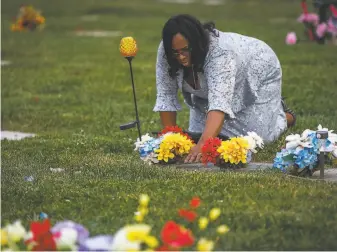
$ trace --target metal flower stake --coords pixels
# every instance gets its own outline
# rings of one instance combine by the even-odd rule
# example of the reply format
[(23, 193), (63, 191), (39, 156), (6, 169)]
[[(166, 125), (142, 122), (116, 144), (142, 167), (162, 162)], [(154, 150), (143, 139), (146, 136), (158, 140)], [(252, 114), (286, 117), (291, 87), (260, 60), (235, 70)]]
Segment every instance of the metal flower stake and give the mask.
[(137, 126), (139, 137), (140, 142), (141, 140), (141, 136), (140, 123), (138, 113), (136, 98), (134, 82), (133, 76), (132, 65), (132, 60), (136, 55), (138, 50), (136, 42), (134, 38), (130, 37), (125, 37), (121, 39), (120, 44), (120, 52), (123, 57), (127, 59), (129, 63), (131, 79), (133, 92), (134, 103), (135, 109), (136, 121), (131, 122), (121, 125), (120, 126), (120, 130), (125, 130), (136, 127)]
[(326, 149), (325, 151), (326, 143), (326, 142), (328, 138), (328, 131), (322, 130), (316, 132), (316, 136), (319, 142), (319, 153), (320, 151), (319, 158), (320, 178), (320, 179), (324, 179), (324, 169), (325, 159), (325, 155)]

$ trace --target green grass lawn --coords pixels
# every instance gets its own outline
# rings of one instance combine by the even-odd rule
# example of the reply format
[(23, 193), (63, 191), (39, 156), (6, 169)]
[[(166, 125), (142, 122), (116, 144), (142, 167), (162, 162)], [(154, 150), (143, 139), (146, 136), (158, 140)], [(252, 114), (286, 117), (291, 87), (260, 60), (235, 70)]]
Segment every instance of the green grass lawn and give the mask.
[[(121, 132), (118, 125), (134, 120), (133, 100), (127, 61), (121, 57), (118, 50), (120, 37), (95, 38), (73, 36), (76, 29), (95, 30), (120, 30), (123, 36), (133, 36), (138, 42), (139, 52), (133, 63), (139, 110), (143, 133), (160, 129), (159, 115), (151, 111), (155, 101), (155, 68), (156, 52), (164, 22), (173, 14), (189, 12), (204, 20), (214, 20), (220, 30), (236, 32), (257, 37), (271, 45), (278, 55), (283, 67), (283, 92), (289, 106), (298, 113), (298, 125), (285, 134), (300, 133), (306, 128), (315, 129), (318, 124), (337, 130), (337, 78), (336, 63), (337, 47), (325, 46), (303, 42), (295, 46), (285, 46), (284, 41), (286, 33), (293, 30), (302, 38), (304, 28), (296, 20), (301, 11), (299, 1), (227, 1), (223, 6), (205, 6), (200, 3), (191, 5), (164, 4), (151, 0), (108, 1), (104, 0), (62, 0), (48, 1), (36, 0), (26, 1), (12, 0), (2, 2), (2, 60), (12, 61), (11, 65), (2, 67), (1, 120), (3, 130), (30, 132), (37, 133), (38, 137), (21, 141), (2, 141), (1, 155), (2, 163), (1, 171), (2, 225), (20, 218), (28, 226), (30, 220), (41, 211), (48, 213), (53, 223), (60, 220), (71, 219), (84, 225), (91, 231), (91, 235), (106, 233), (112, 234), (125, 224), (132, 222), (139, 194), (146, 193), (151, 197), (151, 210), (147, 220), (157, 234), (167, 219), (177, 219), (177, 209), (186, 205), (192, 196), (199, 195), (204, 203), (199, 213), (204, 215), (213, 207), (221, 207), (222, 213), (219, 223), (228, 224), (231, 231), (218, 242), (216, 249), (224, 250), (335, 250), (337, 246), (337, 184), (332, 184), (295, 179), (276, 174), (201, 173), (158, 168), (144, 165), (133, 150), (133, 143), (137, 136), (136, 130)], [(38, 33), (12, 33), (9, 29), (12, 18), (22, 3), (30, 3), (42, 10), (46, 18), (45, 31)], [(256, 160), (271, 161), (284, 142), (284, 135), (280, 140), (268, 146), (256, 156)], [(188, 124), (188, 111), (186, 105), (179, 115), (178, 124), (185, 129)], [(50, 168), (64, 168), (66, 172), (52, 173)], [(34, 176), (34, 182), (24, 181), (26, 176)], [(82, 18), (89, 15), (95, 19), (89, 22)]]

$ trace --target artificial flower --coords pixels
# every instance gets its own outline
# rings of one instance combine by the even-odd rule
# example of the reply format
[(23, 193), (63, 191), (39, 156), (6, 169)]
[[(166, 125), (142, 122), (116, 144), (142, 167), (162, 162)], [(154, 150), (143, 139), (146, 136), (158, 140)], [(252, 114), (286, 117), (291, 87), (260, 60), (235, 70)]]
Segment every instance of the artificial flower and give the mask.
[(177, 249), (192, 246), (194, 243), (194, 237), (191, 231), (174, 222), (175, 221), (168, 221), (164, 226), (161, 232), (161, 239), (166, 246)]
[(208, 218), (204, 217), (200, 217), (202, 218), (199, 218), (198, 225), (199, 225), (199, 229), (202, 230), (206, 229), (206, 226), (207, 228), (209, 222)]
[(202, 147), (201, 154), (202, 152), (202, 160), (201, 158), (202, 163), (206, 165), (206, 164), (211, 163), (216, 164), (217, 157), (219, 156), (219, 152), (217, 152), (218, 147), (221, 145), (221, 140), (218, 138), (211, 138), (207, 139)]
[(140, 250), (141, 246), (145, 239), (149, 234), (151, 230), (151, 226), (144, 224), (136, 224), (132, 225), (128, 225), (118, 230), (114, 237), (110, 250), (136, 250), (136, 251)]
[(51, 228), (51, 232), (54, 234), (62, 232), (64, 229), (67, 230), (71, 229), (75, 231), (76, 233), (76, 242), (81, 243), (81, 242), (89, 237), (89, 231), (83, 226), (79, 224), (69, 220), (65, 220), (67, 221), (62, 221), (57, 223)]
[(226, 161), (232, 163), (237, 164), (241, 162), (246, 164), (247, 158), (248, 144), (247, 140), (241, 137), (234, 137), (227, 141), (222, 141), (221, 146), (216, 150), (220, 153), (220, 157)]
[(136, 151), (138, 150), (147, 142), (154, 139), (154, 138), (149, 135), (149, 133), (146, 134), (142, 136), (141, 137), (141, 141), (138, 137), (137, 139), (135, 143), (134, 142), (135, 148), (134, 150)]
[(8, 244), (8, 237), (7, 232), (3, 229), (1, 229), (0, 240), (1, 242), (1, 246), (4, 246)]
[(217, 233), (221, 234), (225, 234), (229, 232), (230, 229), (229, 228), (227, 225), (221, 225), (217, 227)]
[(198, 208), (200, 206), (201, 202), (200, 198), (198, 197), (193, 197), (190, 202), (190, 207), (193, 208)]
[(146, 236), (144, 239), (144, 243), (150, 248), (155, 248), (157, 247), (159, 243), (156, 237), (152, 236)]
[(139, 204), (144, 207), (147, 207), (150, 199), (148, 195), (146, 194), (141, 194), (139, 200)]
[(5, 230), (7, 234), (7, 239), (12, 242), (16, 243), (23, 239), (26, 235), (27, 233), (20, 220), (18, 220), (13, 223), (14, 224), (8, 224), (5, 228)]
[(113, 245), (114, 237), (110, 235), (99, 235), (97, 236), (88, 238), (82, 241), (81, 241), (80, 245), (78, 249), (80, 251), (111, 251), (111, 249)]
[(32, 222), (30, 226), (30, 229), (32, 233), (32, 238), (26, 240), (25, 243), (34, 251), (46, 251), (56, 250), (56, 244), (52, 233), (50, 229), (51, 227), (49, 219), (45, 219), (41, 222)]
[(214, 242), (210, 240), (204, 239), (206, 238), (202, 238), (198, 241), (197, 246), (197, 250), (200, 251), (209, 251), (213, 250), (214, 246)]
[(214, 221), (215, 220), (220, 216), (221, 212), (220, 208), (214, 208), (210, 210), (209, 216), (210, 220)]
[(193, 211), (186, 209), (180, 209), (179, 212), (179, 216), (190, 222), (193, 222), (197, 217), (197, 213)]
[(174, 134), (169, 134), (164, 136), (159, 148), (159, 149), (155, 150), (156, 153), (158, 153), (158, 160), (163, 160), (167, 163), (169, 159), (172, 159), (177, 156), (182, 156), (189, 153), (189, 152), (194, 145), (193, 142), (186, 137), (178, 133), (172, 133)]
[(245, 138), (247, 140), (248, 144), (248, 149), (252, 151), (253, 153), (257, 153), (256, 149), (257, 147), (261, 149), (265, 148), (264, 147), (264, 143), (263, 140), (257, 133), (253, 132), (247, 132), (247, 135), (242, 138)]
[(161, 136), (164, 135), (168, 133), (178, 133), (184, 136), (186, 136), (186, 138), (192, 141), (191, 137), (186, 133), (183, 132), (182, 128), (181, 128), (177, 126), (167, 126), (157, 135)]
[(63, 228), (62, 230), (54, 235), (54, 239), (56, 244), (57, 250), (69, 250), (73, 251), (77, 249), (76, 243), (77, 243), (78, 234), (76, 230), (72, 228)]

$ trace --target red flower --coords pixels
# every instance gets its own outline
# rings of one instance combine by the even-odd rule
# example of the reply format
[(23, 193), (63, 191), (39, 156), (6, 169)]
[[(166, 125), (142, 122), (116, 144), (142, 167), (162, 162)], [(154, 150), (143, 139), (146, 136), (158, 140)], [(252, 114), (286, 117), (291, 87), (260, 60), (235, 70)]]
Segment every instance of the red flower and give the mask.
[(190, 222), (193, 222), (197, 217), (197, 213), (193, 211), (185, 209), (180, 209), (179, 212), (179, 216), (185, 219)]
[(182, 128), (181, 128), (177, 126), (167, 126), (158, 134), (161, 135), (165, 134), (169, 132), (178, 133), (183, 133), (183, 132)]
[(167, 126), (157, 135), (159, 136), (163, 135), (169, 132), (177, 133), (181, 133), (180, 134), (187, 137), (187, 139), (188, 139), (192, 140), (190, 136), (186, 133), (183, 132), (182, 128), (181, 128), (177, 126)]
[(221, 140), (218, 138), (209, 138), (202, 147), (202, 163), (206, 165), (206, 164), (210, 162), (211, 163), (216, 164), (216, 160), (219, 155), (219, 154), (217, 151), (218, 148), (221, 144)]
[(164, 245), (168, 246), (173, 249), (177, 249), (179, 248), (192, 246), (194, 243), (194, 239), (193, 235), (191, 231), (186, 229), (173, 221), (168, 221), (164, 226), (161, 232), (161, 238), (164, 244)]
[(33, 235), (33, 238), (26, 241), (28, 244), (34, 241), (34, 245), (32, 249), (34, 251), (56, 251), (56, 244), (54, 240), (53, 235), (50, 230), (51, 226), (49, 219), (46, 219), (42, 221), (44, 222), (32, 222), (30, 228)]
[(200, 206), (201, 202), (200, 198), (198, 197), (193, 197), (191, 201), (190, 202), (190, 207), (193, 208), (198, 208)]

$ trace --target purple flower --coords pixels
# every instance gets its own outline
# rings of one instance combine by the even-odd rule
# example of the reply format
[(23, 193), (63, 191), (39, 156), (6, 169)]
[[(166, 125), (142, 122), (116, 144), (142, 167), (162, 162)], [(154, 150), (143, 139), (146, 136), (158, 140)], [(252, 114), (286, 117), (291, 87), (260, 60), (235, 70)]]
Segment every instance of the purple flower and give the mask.
[(94, 237), (88, 238), (80, 243), (79, 249), (77, 250), (82, 251), (111, 251), (112, 246), (114, 238), (113, 236), (109, 235), (99, 235)]
[(62, 232), (60, 231), (65, 228), (70, 228), (76, 230), (77, 234), (77, 242), (80, 243), (89, 237), (89, 231), (84, 227), (83, 226), (72, 221), (61, 221), (63, 222), (58, 222), (51, 230), (52, 233)]

